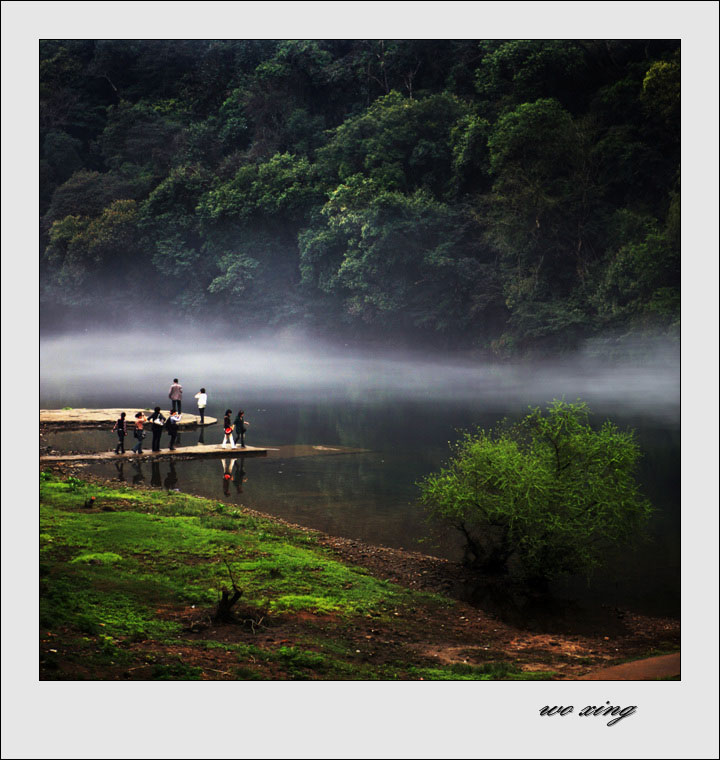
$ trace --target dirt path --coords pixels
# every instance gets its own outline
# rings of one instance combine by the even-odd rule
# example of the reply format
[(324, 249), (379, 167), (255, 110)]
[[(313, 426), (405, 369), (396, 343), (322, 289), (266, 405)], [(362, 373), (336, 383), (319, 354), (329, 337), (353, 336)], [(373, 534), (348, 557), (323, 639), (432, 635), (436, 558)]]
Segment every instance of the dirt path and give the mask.
[(643, 659), (593, 671), (582, 676), (577, 680), (612, 680), (616, 681), (625, 680), (654, 680), (665, 678), (679, 677), (681, 672), (680, 665), (680, 653), (676, 653)]

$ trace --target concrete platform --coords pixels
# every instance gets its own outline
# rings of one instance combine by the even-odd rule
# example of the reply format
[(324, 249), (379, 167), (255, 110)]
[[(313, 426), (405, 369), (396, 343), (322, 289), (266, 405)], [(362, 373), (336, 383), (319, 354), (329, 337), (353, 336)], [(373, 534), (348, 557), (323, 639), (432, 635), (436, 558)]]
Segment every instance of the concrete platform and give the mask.
[[(266, 456), (272, 449), (247, 446), (246, 447), (224, 448), (220, 444), (179, 447), (171, 451), (167, 447), (157, 452), (151, 451), (149, 447), (143, 449), (142, 454), (138, 455), (130, 450), (135, 443), (135, 439), (128, 437), (128, 443), (125, 454), (117, 454), (113, 451), (80, 454), (46, 455), (40, 457), (40, 463), (84, 461), (111, 461), (162, 458), (160, 459), (179, 458), (189, 459), (214, 458), (234, 458), (240, 456)], [(143, 443), (150, 443), (149, 437)]]
[(40, 463), (69, 462), (115, 461), (130, 459), (165, 458), (197, 459), (248, 456), (265, 456), (269, 454), (274, 458), (282, 460), (304, 457), (371, 453), (367, 450), (340, 446), (313, 445), (309, 444), (281, 445), (276, 447), (267, 447), (223, 448), (221, 444), (182, 446), (170, 451), (167, 447), (167, 437), (163, 438), (162, 443), (164, 447), (158, 452), (152, 452), (149, 447), (152, 441), (149, 434), (144, 441), (143, 453), (140, 457), (130, 451), (136, 440), (130, 436), (126, 439), (126, 454), (115, 454), (113, 450), (92, 453), (58, 454), (47, 454), (40, 457)]
[[(104, 427), (108, 425), (112, 427), (122, 412), (125, 412), (129, 430), (131, 430), (135, 414), (140, 411), (147, 416), (152, 413), (152, 409), (127, 408), (115, 408), (93, 409), (83, 408), (40, 410), (40, 424), (52, 428), (78, 429)], [(183, 429), (201, 427), (199, 415), (183, 412), (179, 428)], [(217, 419), (206, 415), (203, 427), (217, 423)], [(170, 414), (170, 410), (162, 409), (162, 414), (167, 418)]]

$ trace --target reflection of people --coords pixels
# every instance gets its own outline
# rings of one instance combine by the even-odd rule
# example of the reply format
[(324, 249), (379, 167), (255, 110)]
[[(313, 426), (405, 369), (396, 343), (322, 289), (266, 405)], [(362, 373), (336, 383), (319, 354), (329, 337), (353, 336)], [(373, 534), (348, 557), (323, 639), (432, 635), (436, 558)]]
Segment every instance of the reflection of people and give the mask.
[(244, 468), (244, 456), (240, 456), (235, 468), (235, 474), (233, 480), (236, 490), (239, 494), (243, 492), (243, 483), (247, 481), (246, 474)]
[(164, 482), (164, 487), (168, 490), (172, 490), (176, 489), (177, 484), (178, 480), (175, 468), (175, 463), (173, 459), (171, 459), (169, 465), (169, 471), (167, 476)]
[(207, 394), (205, 388), (201, 388), (199, 392), (194, 395), (197, 400), (198, 411), (200, 418), (200, 425), (204, 425), (204, 419), (205, 409), (207, 405)]
[(132, 481), (133, 485), (137, 485), (145, 481), (144, 475), (142, 471), (140, 462), (136, 460), (133, 463), (133, 465), (136, 469), (136, 474), (133, 476)]
[(115, 465), (118, 472), (118, 481), (125, 482), (126, 480), (123, 469), (124, 467), (124, 461), (115, 461)]
[(156, 459), (151, 462), (152, 473), (151, 478), (151, 485), (155, 487), (162, 487), (162, 481), (159, 463)]
[(127, 434), (126, 419), (126, 413), (122, 412), (119, 419), (116, 422), (111, 432), (117, 432), (118, 439), (118, 443), (115, 449), (115, 454), (125, 453), (124, 443), (124, 439)]
[(144, 414), (141, 411), (135, 414), (135, 422), (134, 437), (138, 440), (132, 451), (138, 454), (142, 454), (142, 441), (145, 435), (143, 428), (148, 421)]
[(229, 496), (229, 487), (230, 481), (232, 477), (231, 471), (234, 464), (234, 459), (226, 460), (221, 458), (221, 464), (223, 468), (223, 492), (225, 496)]
[(232, 418), (232, 410), (227, 409), (224, 417), (223, 424), (224, 436), (222, 444), (222, 448), (227, 448), (227, 444), (230, 443), (232, 449), (236, 448), (235, 441), (232, 436), (233, 429), (231, 420)]
[(169, 392), (169, 399), (171, 400), (172, 404), (171, 410), (181, 412), (182, 388), (177, 378), (175, 378)]
[(241, 441), (240, 442), (241, 447), (245, 447), (244, 439), (246, 428), (251, 424), (244, 419), (244, 411), (240, 409), (234, 421), (235, 442)]
[(201, 427), (200, 430), (198, 441), (198, 443), (203, 445), (205, 444), (204, 435), (204, 427)]
[(152, 451), (160, 451), (160, 443), (163, 427), (166, 419), (160, 410), (160, 406), (156, 406), (153, 412), (148, 419), (152, 424)]
[(168, 422), (168, 430), (170, 437), (169, 447), (170, 451), (175, 450), (175, 445), (177, 438), (179, 429), (178, 426), (181, 420), (181, 414), (177, 411), (171, 412)]

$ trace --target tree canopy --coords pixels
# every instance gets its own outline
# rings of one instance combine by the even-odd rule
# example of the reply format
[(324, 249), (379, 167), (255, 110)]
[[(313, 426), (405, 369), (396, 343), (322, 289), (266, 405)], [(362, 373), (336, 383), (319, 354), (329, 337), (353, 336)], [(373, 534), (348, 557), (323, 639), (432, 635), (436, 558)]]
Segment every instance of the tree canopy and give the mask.
[[(502, 353), (564, 348), (607, 328), (677, 332), (679, 317), (679, 41), (668, 40), (42, 40), (40, 47), (40, 211), (43, 315), (98, 314), (116, 321), (135, 313), (145, 296), (133, 283), (160, 280), (167, 286), (167, 313), (218, 317), (241, 296), (254, 326), (300, 323), (316, 329), (387, 338), (400, 333), (414, 340), (468, 346)], [(112, 291), (116, 306), (108, 312), (107, 292)]]
[(589, 573), (602, 564), (606, 550), (638, 538), (652, 511), (649, 502), (641, 494), (634, 474), (640, 453), (632, 431), (620, 431), (608, 420), (596, 431), (589, 425), (587, 404), (555, 401), (544, 411), (534, 408), (518, 423), (489, 431), (467, 432), (454, 446), (454, 454), (448, 465), (421, 483), (422, 500), (429, 508), (430, 514), (463, 532), (472, 564), (485, 571), (504, 572), (515, 563), (520, 573), (531, 579), (549, 579), (565, 573)]

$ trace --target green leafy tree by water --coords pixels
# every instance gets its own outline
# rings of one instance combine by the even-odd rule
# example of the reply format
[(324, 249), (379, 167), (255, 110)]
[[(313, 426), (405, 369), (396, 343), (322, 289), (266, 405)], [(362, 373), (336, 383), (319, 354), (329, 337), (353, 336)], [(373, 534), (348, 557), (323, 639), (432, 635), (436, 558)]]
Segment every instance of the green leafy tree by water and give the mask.
[(649, 502), (641, 495), (634, 475), (640, 452), (632, 431), (622, 432), (608, 420), (596, 431), (589, 426), (587, 404), (553, 401), (544, 413), (540, 408), (532, 409), (519, 423), (495, 430), (467, 433), (454, 445), (455, 453), (449, 464), (420, 483), (423, 503), (428, 506), (431, 515), (459, 529), (465, 537), (473, 565), (486, 572), (504, 572), (515, 565), (528, 580), (547, 580), (562, 574), (589, 573), (601, 564), (607, 550), (637, 538), (653, 510)]

